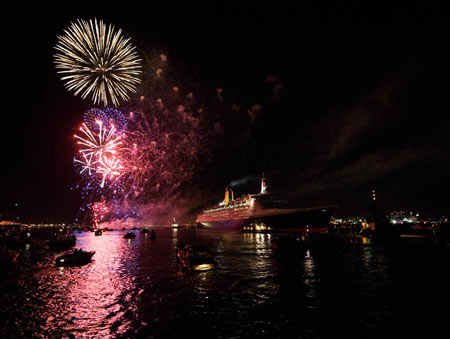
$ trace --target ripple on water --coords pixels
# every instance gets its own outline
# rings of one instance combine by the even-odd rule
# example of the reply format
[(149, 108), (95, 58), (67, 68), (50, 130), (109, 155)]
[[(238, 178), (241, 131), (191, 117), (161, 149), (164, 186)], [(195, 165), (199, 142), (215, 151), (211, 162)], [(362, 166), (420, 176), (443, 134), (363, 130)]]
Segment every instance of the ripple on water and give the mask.
[[(348, 242), (334, 239), (305, 244), (287, 235), (246, 234), (200, 230), (181, 230), (160, 229), (156, 241), (151, 241), (141, 233), (132, 241), (123, 239), (123, 231), (106, 232), (99, 238), (90, 232), (77, 234), (77, 247), (96, 252), (93, 262), (83, 267), (57, 268), (53, 265), (56, 254), (48, 254), (38, 262), (27, 261), (5, 279), (1, 280), (0, 314), (5, 320), (1, 326), (0, 337), (30, 337), (66, 335), (72, 333), (77, 337), (191, 337), (200, 335), (214, 337), (317, 337), (331, 334), (364, 337), (393, 325), (394, 305), (409, 315), (420, 311), (397, 286), (409, 276), (408, 282), (414, 286), (415, 279), (421, 282), (420, 289), (407, 288), (417, 293), (430, 286), (427, 276), (441, 286), (447, 286), (448, 279), (440, 270), (449, 263), (448, 252), (425, 252), (419, 247), (403, 247), (401, 251), (393, 252), (369, 243)], [(175, 259), (175, 246), (180, 240), (205, 244), (214, 252), (218, 270), (197, 274), (181, 274)], [(432, 306), (421, 296), (419, 306)], [(437, 258), (440, 264), (426, 265)], [(436, 288), (428, 293), (437, 296)], [(399, 298), (404, 303), (396, 304)]]

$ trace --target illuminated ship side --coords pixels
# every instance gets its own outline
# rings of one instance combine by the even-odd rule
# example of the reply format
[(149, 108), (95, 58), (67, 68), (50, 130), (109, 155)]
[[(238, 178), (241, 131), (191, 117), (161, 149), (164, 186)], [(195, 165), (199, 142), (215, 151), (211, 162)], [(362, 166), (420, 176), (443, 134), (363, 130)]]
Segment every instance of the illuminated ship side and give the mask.
[(260, 228), (282, 229), (286, 230), (320, 232), (325, 232), (336, 207), (332, 206), (305, 208), (290, 208), (286, 199), (281, 194), (268, 194), (265, 179), (263, 178), (261, 184), (261, 192), (257, 194), (249, 194), (237, 199), (233, 199), (233, 191), (226, 189), (224, 201), (217, 205), (203, 211), (197, 218), (197, 223), (207, 228), (218, 228), (234, 230), (241, 229), (252, 229), (253, 225), (265, 225)]

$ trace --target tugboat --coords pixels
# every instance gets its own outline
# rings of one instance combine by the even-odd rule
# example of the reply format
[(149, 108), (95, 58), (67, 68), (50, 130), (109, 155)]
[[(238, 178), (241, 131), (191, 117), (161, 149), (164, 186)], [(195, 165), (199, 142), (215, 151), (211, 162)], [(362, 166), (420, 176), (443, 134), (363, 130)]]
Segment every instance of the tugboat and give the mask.
[(134, 239), (136, 236), (133, 232), (129, 231), (124, 235), (124, 237), (122, 238), (127, 239)]
[(102, 235), (102, 231), (103, 230), (99, 229), (95, 231), (95, 236), (101, 236)]
[(206, 246), (200, 245), (191, 245), (180, 242), (177, 247), (177, 260), (180, 264), (182, 270), (192, 272), (201, 272), (213, 270), (215, 269), (215, 263), (212, 254)]
[(56, 258), (56, 265), (57, 267), (80, 266), (88, 264), (91, 260), (92, 256), (96, 253), (94, 252), (84, 251), (81, 249), (76, 249), (71, 253), (65, 254), (60, 256)]

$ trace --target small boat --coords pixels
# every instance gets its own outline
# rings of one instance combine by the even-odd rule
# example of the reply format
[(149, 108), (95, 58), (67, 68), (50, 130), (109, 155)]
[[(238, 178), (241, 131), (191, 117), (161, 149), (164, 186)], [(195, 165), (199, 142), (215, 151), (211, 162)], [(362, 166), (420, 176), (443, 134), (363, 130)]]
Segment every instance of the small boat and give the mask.
[(101, 236), (102, 235), (102, 231), (103, 230), (99, 229), (95, 231), (95, 236)]
[(124, 235), (124, 237), (122, 238), (129, 239), (134, 239), (136, 236), (133, 232), (129, 231)]
[(4, 261), (9, 262), (17, 262), (17, 259), (20, 254), (20, 251), (10, 250), (9, 249), (1, 252), (0, 251), (1, 255), (2, 263), (3, 265)]
[(192, 246), (188, 244), (184, 245), (185, 244), (181, 243), (177, 246), (177, 261), (181, 264), (181, 268), (186, 271), (195, 272), (201, 272), (213, 270), (215, 269), (215, 262), (212, 254), (206, 246), (200, 245), (194, 245)]
[(144, 234), (148, 234), (148, 230), (149, 229), (145, 228), (141, 230), (141, 233)]
[(149, 237), (150, 240), (156, 240), (156, 232), (153, 230), (152, 230)]
[(182, 227), (177, 223), (175, 218), (174, 217), (173, 222), (170, 226), (167, 227), (174, 229), (177, 229)]
[(76, 249), (71, 253), (65, 254), (60, 256), (56, 258), (56, 266), (59, 267), (76, 266), (80, 266), (88, 264), (91, 260), (92, 256), (96, 253), (94, 252), (84, 251), (81, 249), (78, 250)]

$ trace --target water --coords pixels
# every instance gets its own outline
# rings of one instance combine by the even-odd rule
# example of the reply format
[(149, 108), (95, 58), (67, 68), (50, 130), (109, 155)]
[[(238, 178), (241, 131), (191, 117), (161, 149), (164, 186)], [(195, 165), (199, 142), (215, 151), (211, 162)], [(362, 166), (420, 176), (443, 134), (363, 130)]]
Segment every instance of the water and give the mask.
[[(92, 263), (82, 267), (57, 268), (53, 265), (56, 254), (48, 254), (36, 262), (26, 249), (21, 255), (18, 267), (2, 277), (0, 285), (0, 337), (5, 338), (73, 337), (80, 338), (157, 338), (190, 337), (230, 338), (249, 337), (326, 338), (330, 337), (365, 338), (392, 335), (415, 337), (436, 335), (445, 328), (449, 280), (448, 276), (449, 248), (438, 248), (430, 238), (410, 242), (403, 238), (401, 245), (394, 248), (378, 246), (363, 238), (319, 237), (305, 243), (296, 241), (292, 235), (248, 234), (188, 229), (158, 229), (156, 241), (149, 240), (146, 235), (137, 233), (136, 239), (130, 240), (123, 239), (124, 231), (104, 232), (100, 238), (91, 232), (77, 234), (77, 247), (96, 252)], [(217, 271), (189, 274), (181, 273), (175, 259), (175, 246), (179, 240), (204, 244), (212, 250), (218, 265)]]

